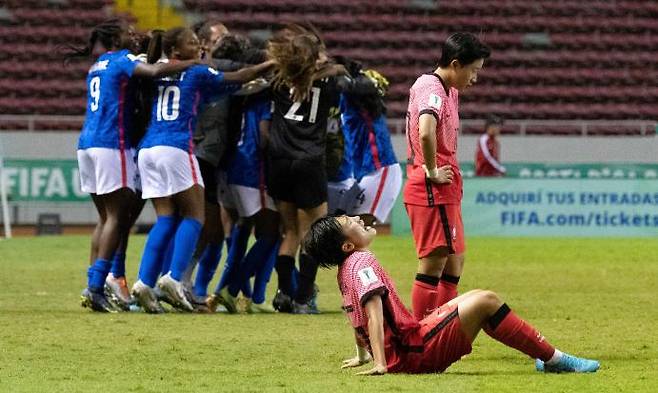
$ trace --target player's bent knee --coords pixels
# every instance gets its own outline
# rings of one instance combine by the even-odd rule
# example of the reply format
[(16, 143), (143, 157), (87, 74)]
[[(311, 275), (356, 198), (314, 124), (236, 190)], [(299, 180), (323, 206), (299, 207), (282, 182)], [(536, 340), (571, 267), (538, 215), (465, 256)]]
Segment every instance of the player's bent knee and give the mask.
[(489, 309), (494, 311), (498, 309), (502, 305), (502, 301), (498, 295), (494, 292), (489, 290), (482, 290), (477, 294), (478, 298), (478, 301), (485, 307)]

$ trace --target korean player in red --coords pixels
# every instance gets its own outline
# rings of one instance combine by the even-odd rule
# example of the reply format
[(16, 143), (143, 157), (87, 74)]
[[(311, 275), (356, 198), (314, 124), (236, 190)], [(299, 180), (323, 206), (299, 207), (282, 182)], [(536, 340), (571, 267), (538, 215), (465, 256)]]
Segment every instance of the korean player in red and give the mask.
[(410, 89), (406, 134), (408, 146), (407, 182), (403, 191), (405, 207), (408, 214), (419, 260), (418, 270), (412, 289), (412, 308), (415, 317), (420, 320), (432, 310), (457, 296), (457, 286), (463, 269), (465, 246), (463, 225), (461, 215), (462, 181), (457, 158), (457, 140), (459, 128), (458, 97), (460, 92), (475, 83), (485, 60), (490, 56), (490, 49), (470, 33), (455, 33), (446, 40), (438, 66), (434, 72), (420, 76)]
[(376, 230), (368, 226), (358, 217), (322, 217), (312, 225), (303, 243), (305, 251), (324, 268), (338, 266), (337, 278), (343, 301), (343, 307), (355, 332), (356, 344), (356, 357), (343, 361), (343, 368), (354, 367), (373, 361), (373, 367), (359, 374), (364, 375), (377, 375), (387, 373), (421, 373), (442, 372), (463, 356), (471, 352), (473, 342), (481, 330), (494, 339), (535, 359), (537, 370), (547, 372), (594, 372), (600, 367), (597, 361), (580, 358), (561, 352), (551, 345), (533, 326), (521, 319), (493, 292), (485, 290), (473, 290), (455, 298), (440, 307), (433, 309), (425, 318), (418, 320), (412, 316), (399, 298), (392, 280), (368, 248), (376, 235)]

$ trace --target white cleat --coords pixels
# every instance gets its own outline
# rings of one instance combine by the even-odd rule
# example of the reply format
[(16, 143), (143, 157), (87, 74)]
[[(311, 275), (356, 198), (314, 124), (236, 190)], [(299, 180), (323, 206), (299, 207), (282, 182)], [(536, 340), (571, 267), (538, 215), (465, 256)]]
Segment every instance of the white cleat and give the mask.
[(145, 284), (139, 279), (133, 286), (131, 293), (135, 300), (142, 308), (145, 312), (155, 314), (160, 314), (165, 312), (165, 311), (158, 301), (153, 289)]
[(157, 285), (162, 292), (163, 295), (168, 298), (169, 302), (178, 309), (184, 311), (193, 312), (194, 308), (185, 296), (185, 289), (182, 283), (172, 278), (169, 272), (158, 280)]

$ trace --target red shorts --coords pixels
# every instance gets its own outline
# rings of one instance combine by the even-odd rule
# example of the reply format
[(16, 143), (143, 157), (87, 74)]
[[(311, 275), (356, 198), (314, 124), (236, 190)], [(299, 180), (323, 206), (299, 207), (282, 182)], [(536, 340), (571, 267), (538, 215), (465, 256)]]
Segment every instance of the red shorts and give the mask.
[(423, 373), (442, 372), (452, 364), (471, 352), (472, 348), (470, 340), (463, 334), (458, 313), (458, 305), (455, 304), (451, 306), (445, 305), (438, 308), (420, 322), (421, 327), (419, 333), (423, 336), (424, 348), (418, 372)]
[(450, 204), (431, 206), (404, 204), (410, 219), (412, 232), (414, 239), (418, 258), (423, 258), (428, 256), (439, 247), (447, 247), (450, 254), (461, 254), (465, 252), (465, 246), (464, 231), (461, 213), (461, 206), (458, 204)]

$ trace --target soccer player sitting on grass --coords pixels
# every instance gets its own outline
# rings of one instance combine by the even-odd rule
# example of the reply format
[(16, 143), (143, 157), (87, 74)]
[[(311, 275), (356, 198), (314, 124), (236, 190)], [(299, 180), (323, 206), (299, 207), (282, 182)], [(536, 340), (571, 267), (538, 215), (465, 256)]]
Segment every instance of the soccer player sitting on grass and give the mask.
[(368, 248), (376, 234), (376, 229), (367, 226), (357, 217), (322, 217), (312, 225), (304, 241), (305, 250), (325, 268), (338, 267), (338, 283), (343, 299), (343, 307), (355, 331), (357, 353), (355, 357), (344, 361), (342, 368), (356, 367), (374, 360), (373, 368), (358, 375), (379, 375), (387, 372), (420, 373), (441, 372), (472, 350), (471, 344), (482, 329), (495, 340), (520, 351), (536, 360), (537, 371), (554, 372), (594, 372), (600, 367), (597, 361), (580, 358), (561, 352), (555, 348), (532, 326), (520, 318), (493, 292), (486, 290), (472, 290), (437, 308), (422, 320), (417, 321), (401, 302), (391, 279)]

